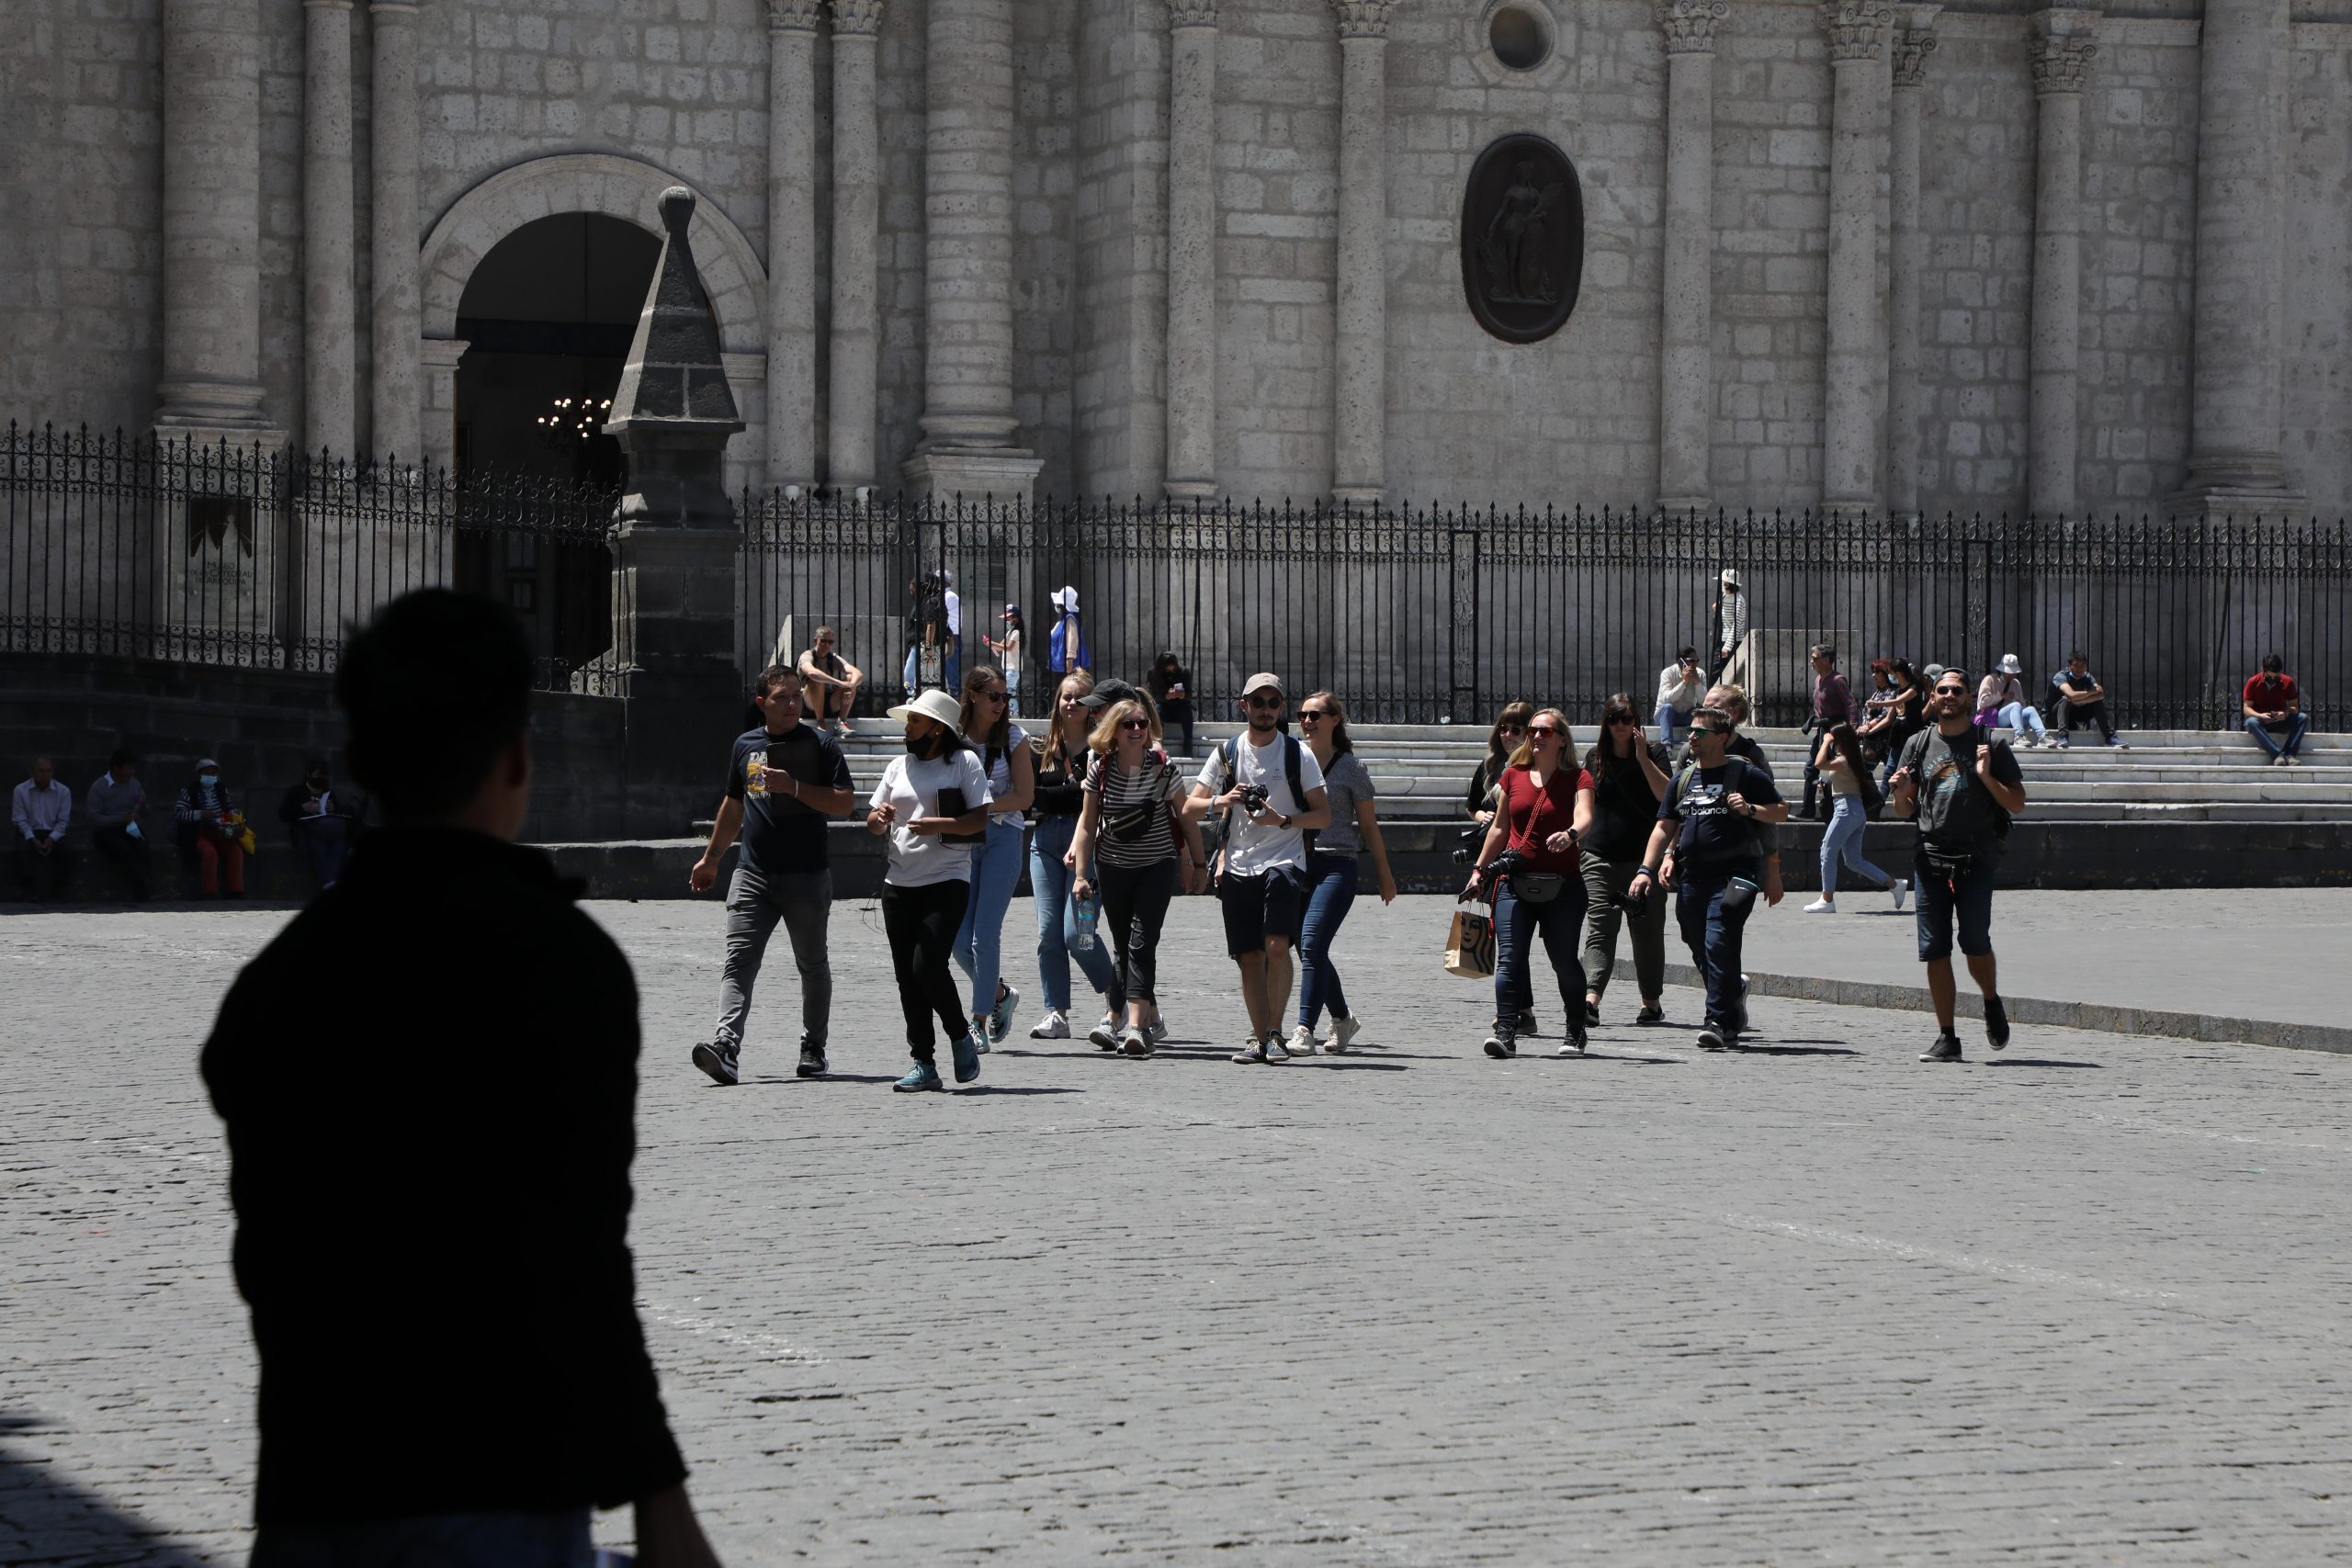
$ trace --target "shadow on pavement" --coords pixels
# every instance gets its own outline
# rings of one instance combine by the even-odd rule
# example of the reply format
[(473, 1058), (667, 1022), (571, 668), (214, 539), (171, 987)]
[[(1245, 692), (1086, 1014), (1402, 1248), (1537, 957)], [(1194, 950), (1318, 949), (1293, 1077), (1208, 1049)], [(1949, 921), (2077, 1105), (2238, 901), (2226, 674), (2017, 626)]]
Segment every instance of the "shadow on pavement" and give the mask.
[(1087, 1091), (1075, 1088), (1046, 1086), (1019, 1086), (980, 1083), (957, 1088), (953, 1092), (960, 1096), (987, 1095), (1013, 1096), (1080, 1094)]
[[(205, 1560), (170, 1541), (161, 1529), (111, 1505), (95, 1494), (62, 1481), (51, 1465), (0, 1445), (0, 1542), (6, 1542), (10, 1561), (34, 1562), (61, 1568), (95, 1568), (98, 1565), (138, 1563), (147, 1568), (200, 1568)], [(34, 1416), (0, 1416), (0, 1434), (40, 1430), (48, 1424)], [(25, 1556), (14, 1555), (20, 1545)]]
[(2096, 1062), (2000, 1056), (1986, 1059), (1984, 1065), (1989, 1066), (2050, 1068), (2081, 1068), (2104, 1070), (2104, 1064)]
[[(813, 1088), (827, 1083), (877, 1084), (896, 1081), (894, 1075), (863, 1075), (836, 1072), (829, 1072), (815, 1077), (804, 1079), (795, 1077), (766, 1075), (742, 1080), (742, 1085), (783, 1087), (795, 1087), (805, 1084)], [(714, 1083), (709, 1086), (715, 1089), (729, 1087)]]
[(1743, 1043), (1736, 1049), (1739, 1053), (1753, 1055), (1802, 1055), (1852, 1056), (1860, 1055), (1860, 1052), (1850, 1048), (1822, 1043), (1789, 1043), (1775, 1044), (1751, 1044)]

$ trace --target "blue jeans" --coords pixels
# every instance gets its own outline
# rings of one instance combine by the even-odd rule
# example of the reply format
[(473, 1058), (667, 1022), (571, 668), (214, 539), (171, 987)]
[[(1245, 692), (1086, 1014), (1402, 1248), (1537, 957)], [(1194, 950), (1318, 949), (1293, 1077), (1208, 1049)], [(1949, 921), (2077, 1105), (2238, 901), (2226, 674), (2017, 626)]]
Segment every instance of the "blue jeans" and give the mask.
[(1861, 847), (1867, 818), (1860, 795), (1835, 795), (1831, 819), (1822, 837), (1819, 851), (1820, 887), (1824, 898), (1833, 898), (1838, 884), (1838, 868), (1841, 857), (1856, 873), (1883, 888), (1894, 880), (1863, 855)]
[(971, 983), (972, 1016), (991, 1012), (996, 1003), (1001, 970), (1001, 924), (1020, 878), (1023, 834), (1017, 816), (993, 813), (982, 844), (976, 850), (971, 891), (953, 948), (954, 960)]
[(1678, 869), (1677, 914), (1680, 932), (1705, 983), (1708, 1021), (1720, 1025), (1744, 1025), (1740, 992), (1744, 928), (1760, 895), (1751, 891), (1735, 902), (1725, 902), (1737, 877), (1760, 886), (1764, 870), (1758, 863), (1735, 863), (1726, 865)]
[(2022, 736), (2030, 732), (2033, 739), (2039, 741), (2046, 738), (2046, 728), (2037, 708), (2021, 701), (2003, 705), (1998, 711), (1998, 722), (2011, 730), (2013, 734)]
[(1659, 743), (1671, 750), (1674, 743), (1674, 731), (1677, 719), (1682, 716), (1671, 703), (1661, 703), (1654, 715), (1654, 722), (1657, 728)]
[(2308, 716), (2298, 710), (2279, 728), (2287, 736), (2283, 745), (2274, 738), (2274, 730), (2261, 719), (2249, 716), (2244, 720), (2244, 728), (2259, 741), (2269, 755), (2275, 759), (2281, 755), (2296, 756), (2309, 727)]
[(1964, 955), (1980, 956), (1993, 953), (1989, 930), (1998, 852), (1978, 855), (1968, 868), (1951, 879), (1937, 876), (1922, 851), (1915, 854), (1916, 922), (1918, 954), (1921, 963), (1951, 959), (1957, 924), (1957, 943)]
[(250, 1568), (589, 1568), (594, 1555), (588, 1509), (545, 1511), (480, 1511), (331, 1524), (264, 1526), (256, 1534)]
[(1072, 947), (1076, 928), (1069, 891), (1071, 874), (1062, 862), (1076, 834), (1077, 817), (1041, 817), (1031, 835), (1029, 869), (1038, 925), (1038, 967), (1045, 1006), (1050, 1010), (1068, 1012), (1071, 998), (1069, 963), (1074, 956), (1092, 989), (1107, 994), (1114, 981), (1114, 967), (1107, 939), (1099, 932), (1097, 945), (1090, 951)]
[(1509, 877), (1500, 880), (1492, 908), (1497, 938), (1496, 1009), (1498, 1019), (1508, 1020), (1532, 1007), (1531, 967), (1532, 944), (1539, 931), (1562, 996), (1565, 1021), (1580, 1027), (1584, 1018), (1583, 995), (1585, 977), (1580, 959), (1581, 931), (1588, 898), (1580, 876), (1567, 878), (1556, 897), (1538, 905), (1515, 897)]
[(1299, 946), (1303, 975), (1297, 1021), (1311, 1031), (1318, 1024), (1326, 1007), (1335, 1019), (1350, 1016), (1340, 976), (1330, 958), (1330, 948), (1355, 899), (1360, 866), (1354, 854), (1309, 854), (1307, 902)]

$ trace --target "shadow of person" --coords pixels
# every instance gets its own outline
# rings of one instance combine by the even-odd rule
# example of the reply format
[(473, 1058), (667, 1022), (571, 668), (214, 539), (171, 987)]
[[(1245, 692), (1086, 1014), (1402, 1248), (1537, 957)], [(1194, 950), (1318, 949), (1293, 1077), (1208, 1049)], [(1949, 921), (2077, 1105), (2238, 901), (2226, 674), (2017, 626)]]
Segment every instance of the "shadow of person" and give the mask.
[(1996, 1056), (1985, 1058), (1985, 1066), (2013, 1068), (2056, 1068), (2104, 1070), (2104, 1063), (2066, 1060)]
[[(61, 1477), (58, 1467), (24, 1451), (31, 1445), (0, 1442), (0, 1534), (25, 1550), (21, 1558), (9, 1551), (9, 1560), (59, 1564), (62, 1567), (137, 1562), (148, 1568), (202, 1568), (208, 1560), (166, 1540), (163, 1529)], [(51, 1425), (37, 1416), (0, 1414), (0, 1434), (38, 1433)]]

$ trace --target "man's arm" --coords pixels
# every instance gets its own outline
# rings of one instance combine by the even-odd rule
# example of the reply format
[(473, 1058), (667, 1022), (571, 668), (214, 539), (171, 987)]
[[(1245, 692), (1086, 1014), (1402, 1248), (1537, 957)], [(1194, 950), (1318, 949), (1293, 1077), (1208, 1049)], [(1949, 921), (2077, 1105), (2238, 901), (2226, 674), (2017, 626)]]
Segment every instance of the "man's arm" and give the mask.
[(744, 807), (741, 798), (729, 795), (723, 796), (706, 851), (690, 872), (690, 889), (697, 893), (707, 891), (715, 884), (718, 863), (738, 835), (744, 815)]
[(2006, 746), (1996, 749), (1989, 743), (1979, 750), (1975, 771), (1978, 778), (1996, 803), (2013, 816), (2022, 810), (2027, 803), (2022, 776), (2013, 755)]
[(811, 651), (803, 651), (797, 660), (797, 667), (805, 683), (813, 683), (827, 687), (836, 687), (843, 683), (815, 664)]
[(12, 805), (11, 818), (22, 840), (29, 840), (33, 835), (28, 808), (29, 792), (20, 784), (12, 794)]
[(1306, 810), (1283, 821), (1270, 809), (1260, 814), (1262, 825), (1276, 826), (1312, 830), (1328, 828), (1331, 820), (1326, 788), (1317, 786), (1306, 790)]

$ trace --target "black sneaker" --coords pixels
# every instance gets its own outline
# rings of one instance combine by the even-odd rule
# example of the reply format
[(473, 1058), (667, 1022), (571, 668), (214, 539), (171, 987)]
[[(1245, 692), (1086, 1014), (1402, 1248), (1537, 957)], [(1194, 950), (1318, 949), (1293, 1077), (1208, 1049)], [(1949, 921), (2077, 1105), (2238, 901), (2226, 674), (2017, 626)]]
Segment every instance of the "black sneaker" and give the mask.
[(2010, 1028), (2004, 1005), (1997, 996), (1984, 998), (1984, 1027), (1988, 1043), (1993, 1050), (1997, 1052), (2005, 1048), (2011, 1036)]
[(1637, 1013), (1634, 1021), (1637, 1025), (1647, 1026), (1661, 1024), (1665, 1019), (1662, 1002), (1645, 1002)]
[(1513, 1025), (1513, 1032), (1517, 1035), (1538, 1035), (1541, 1032), (1538, 1026), (1536, 1015), (1532, 1008), (1521, 1010)]
[(1515, 1056), (1517, 1053), (1513, 1021), (1497, 1020), (1483, 1045), (1484, 1054), (1495, 1059), (1506, 1059)]
[(1940, 1034), (1933, 1045), (1918, 1059), (1922, 1062), (1960, 1062), (1964, 1060), (1961, 1041), (1955, 1033), (1948, 1032)]
[(821, 1047), (804, 1045), (800, 1051), (796, 1075), (803, 1078), (822, 1077), (830, 1070), (825, 1051)]
[(1695, 1043), (1698, 1048), (1706, 1051), (1722, 1051), (1729, 1049), (1735, 1032), (1713, 1021), (1707, 1021), (1698, 1032)]
[(1584, 1003), (1585, 1023), (1587, 1028), (1598, 1026), (1600, 1021), (1600, 1007), (1599, 1001), (1589, 999)]
[(735, 1085), (740, 1082), (739, 1065), (740, 1047), (734, 1043), (696, 1043), (691, 1054), (694, 1065), (720, 1085)]

